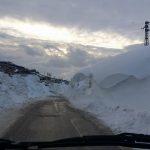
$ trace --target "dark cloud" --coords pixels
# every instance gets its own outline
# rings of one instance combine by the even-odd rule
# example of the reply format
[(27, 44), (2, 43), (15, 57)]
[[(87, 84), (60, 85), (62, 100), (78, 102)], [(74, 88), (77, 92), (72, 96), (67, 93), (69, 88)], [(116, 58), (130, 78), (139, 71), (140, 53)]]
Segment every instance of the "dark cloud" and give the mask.
[[(19, 65), (20, 65), (31, 68), (32, 69), (34, 68), (38, 70), (43, 73), (50, 72), (55, 76), (63, 77), (67, 77), (66, 78), (71, 76), (82, 68), (89, 66), (94, 64), (105, 57), (110, 56), (117, 54), (122, 52), (119, 50), (111, 49), (96, 47), (88, 46), (73, 44), (60, 43), (45, 41), (31, 39), (27, 39), (23, 38), (10, 36), (5, 33), (6, 34), (4, 34), (0, 32), (0, 60), (5, 61), (11, 61)], [(48, 55), (46, 52), (45, 49), (50, 50)], [(63, 51), (64, 47), (66, 52)], [(100, 55), (98, 57), (98, 54), (102, 54)], [(63, 47), (63, 49), (60, 48)], [(91, 53), (88, 52), (93, 52)]]
[[(5, 17), (10, 17), (17, 18), (21, 20), (28, 19), (50, 23), (56, 26), (75, 27), (83, 30), (92, 32), (100, 30), (105, 32), (110, 31), (129, 37), (130, 39), (143, 38), (143, 34), (140, 28), (143, 26), (145, 20), (150, 20), (149, 12), (150, 0), (83, 0), (18, 0), (0, 0), (0, 18)], [(3, 60), (13, 61), (13, 62), (30, 68), (34, 68), (38, 69), (42, 72), (46, 72), (48, 71), (55, 75), (59, 75), (68, 76), (82, 68), (96, 63), (106, 57), (115, 55), (120, 53), (126, 49), (121, 50), (111, 49), (91, 46), (86, 46), (74, 44), (70, 44), (53, 42), (47, 41), (29, 39), (13, 37), (13, 34), (8, 34), (10, 31), (10, 29), (6, 29), (0, 32), (0, 59)], [(60, 47), (64, 44), (66, 47), (67, 54)], [(10, 32), (16, 32), (12, 28)], [(46, 54), (46, 50), (48, 51), (49, 55)], [(60, 54), (61, 56), (56, 55)]]
[(126, 1), (118, 0), (91, 0), (93, 1), (87, 0), (29, 0), (31, 1), (23, 0), (0, 0), (0, 13), (1, 17), (5, 16), (9, 16), (16, 17), (21, 19), (26, 18), (30, 18), (36, 20), (48, 22), (57, 25), (69, 26), (73, 27), (74, 26), (83, 29), (92, 30), (112, 30), (123, 34), (127, 36), (139, 36), (140, 31), (139, 31), (145, 20), (150, 20), (149, 13), (150, 0), (124, 0)]
[(40, 56), (44, 55), (44, 51), (40, 49), (34, 45), (29, 46), (27, 45), (19, 45), (20, 50), (22, 50), (28, 54), (26, 55), (35, 56)]
[(69, 52), (67, 56), (69, 59), (69, 61), (73, 66), (80, 67), (86, 66), (87, 64), (91, 64), (93, 60), (95, 60), (94, 56), (90, 56), (92, 55), (88, 54), (88, 51), (85, 51), (85, 50), (73, 47), (70, 47)]
[(68, 51), (68, 55), (67, 53), (64, 57), (54, 56), (49, 57), (49, 61), (47, 63), (48, 66), (59, 68), (68, 68), (75, 67), (79, 68), (87, 66), (87, 65), (92, 63), (92, 61), (96, 61), (97, 59), (91, 56), (86, 51), (77, 49), (74, 47), (73, 49), (72, 47), (70, 48), (69, 46)]

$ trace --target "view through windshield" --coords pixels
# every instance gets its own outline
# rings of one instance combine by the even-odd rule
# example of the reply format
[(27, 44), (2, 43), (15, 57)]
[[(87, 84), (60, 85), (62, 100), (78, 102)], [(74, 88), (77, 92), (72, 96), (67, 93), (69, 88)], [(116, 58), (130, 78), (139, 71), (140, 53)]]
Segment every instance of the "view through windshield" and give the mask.
[(150, 138), (150, 119), (150, 104), (149, 100), (150, 94), (150, 69), (149, 65), (150, 61), (149, 30), (150, 21), (149, 12), (150, 1), (146, 0), (128, 0), (124, 1), (120, 0), (0, 0), (0, 149), (40, 149), (48, 148), (47, 143), (53, 149), (63, 149), (120, 150), (130, 150), (134, 148), (149, 148)]

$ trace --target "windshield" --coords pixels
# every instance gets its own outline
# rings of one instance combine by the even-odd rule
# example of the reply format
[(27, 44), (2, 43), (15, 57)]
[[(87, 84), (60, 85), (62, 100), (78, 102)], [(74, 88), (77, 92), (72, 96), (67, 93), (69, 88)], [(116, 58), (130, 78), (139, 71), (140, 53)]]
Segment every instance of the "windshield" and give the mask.
[[(149, 145), (149, 136), (139, 136), (142, 135), (150, 135), (150, 104), (149, 100), (150, 94), (150, 66), (149, 68), (150, 59), (149, 38), (150, 24), (149, 11), (150, 1), (146, 0), (114, 0), (20, 0), (0, 0), (0, 148), (4, 150), (6, 145), (8, 149), (16, 146), (25, 146), (24, 149), (31, 144), (31, 148), (37, 148), (40, 142), (55, 142), (55, 144), (61, 140), (66, 139), (65, 143), (67, 147), (60, 146), (62, 143), (56, 148), (53, 144), (53, 149), (88, 149), (99, 150), (97, 149), (123, 150), (132, 149), (133, 146), (143, 148), (143, 144)], [(69, 144), (76, 146), (74, 147), (68, 147)], [(101, 141), (103, 145), (99, 145)]]

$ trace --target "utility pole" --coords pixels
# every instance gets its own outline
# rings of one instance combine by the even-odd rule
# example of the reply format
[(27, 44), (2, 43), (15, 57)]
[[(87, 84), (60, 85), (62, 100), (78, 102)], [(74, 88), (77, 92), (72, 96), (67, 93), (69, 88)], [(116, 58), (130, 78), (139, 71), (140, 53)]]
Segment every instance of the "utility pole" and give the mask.
[(149, 44), (149, 30), (150, 32), (149, 26), (150, 22), (149, 21), (145, 21), (145, 26), (141, 29), (145, 29), (145, 33), (144, 46), (150, 45)]

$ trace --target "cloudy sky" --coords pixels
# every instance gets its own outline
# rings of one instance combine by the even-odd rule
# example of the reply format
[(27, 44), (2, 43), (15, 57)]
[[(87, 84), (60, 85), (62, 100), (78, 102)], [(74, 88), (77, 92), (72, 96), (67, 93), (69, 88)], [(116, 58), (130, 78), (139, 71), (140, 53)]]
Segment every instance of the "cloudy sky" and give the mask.
[(149, 0), (79, 0), (0, 0), (0, 59), (12, 61), (15, 63), (28, 67), (37, 69), (43, 73), (50, 72), (55, 76), (66, 78), (68, 78), (78, 71), (82, 68), (93, 65), (102, 59), (122, 53), (128, 50), (126, 46), (137, 44), (141, 44), (143, 41), (144, 32), (140, 28), (144, 26), (144, 20), (150, 20), (149, 10), (150, 2)]

